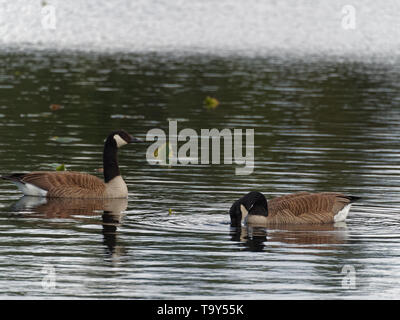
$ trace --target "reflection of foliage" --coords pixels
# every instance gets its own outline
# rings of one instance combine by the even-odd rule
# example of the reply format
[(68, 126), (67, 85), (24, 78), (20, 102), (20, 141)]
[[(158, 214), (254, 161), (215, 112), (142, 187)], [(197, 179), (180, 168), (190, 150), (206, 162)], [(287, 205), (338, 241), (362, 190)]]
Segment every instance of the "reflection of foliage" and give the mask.
[(49, 138), (49, 140), (60, 143), (68, 143), (80, 141), (82, 139), (71, 137), (65, 137), (53, 136)]

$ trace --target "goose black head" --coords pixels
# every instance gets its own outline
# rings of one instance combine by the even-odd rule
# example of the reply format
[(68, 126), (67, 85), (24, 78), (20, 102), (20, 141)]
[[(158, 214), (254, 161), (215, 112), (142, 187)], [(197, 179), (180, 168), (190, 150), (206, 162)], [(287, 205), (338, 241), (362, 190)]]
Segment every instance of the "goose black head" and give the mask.
[(129, 134), (124, 130), (120, 129), (122, 130), (113, 131), (108, 137), (107, 140), (112, 141), (110, 142), (115, 143), (116, 147), (119, 148), (127, 144), (137, 142), (141, 142), (141, 140), (137, 138), (136, 138)]
[(235, 202), (232, 206), (230, 210), (231, 224), (232, 227), (237, 227), (241, 226), (242, 221), (246, 218), (248, 214), (268, 216), (268, 208), (267, 201), (265, 197), (262, 193), (256, 191), (252, 191), (247, 194)]

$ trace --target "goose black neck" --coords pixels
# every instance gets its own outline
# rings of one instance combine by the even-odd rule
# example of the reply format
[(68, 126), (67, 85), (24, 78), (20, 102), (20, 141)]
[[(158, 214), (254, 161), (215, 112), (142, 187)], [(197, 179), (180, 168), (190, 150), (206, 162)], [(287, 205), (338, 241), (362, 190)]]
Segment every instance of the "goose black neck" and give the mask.
[(109, 137), (106, 141), (104, 146), (103, 157), (103, 169), (104, 179), (106, 183), (110, 181), (115, 177), (120, 175), (119, 167), (118, 164), (117, 153), (118, 149), (116, 143), (114, 139)]

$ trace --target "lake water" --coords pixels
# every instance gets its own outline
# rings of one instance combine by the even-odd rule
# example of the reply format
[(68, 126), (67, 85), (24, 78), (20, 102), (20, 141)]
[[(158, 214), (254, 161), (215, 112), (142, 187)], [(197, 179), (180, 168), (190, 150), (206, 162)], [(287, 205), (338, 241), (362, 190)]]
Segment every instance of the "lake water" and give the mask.
[[(155, 53), (152, 38), (148, 47), (139, 41), (140, 50), (126, 50), (132, 43), (125, 41), (129, 30), (121, 34), (119, 51), (110, 52), (99, 44), (112, 47), (111, 35), (103, 43), (95, 36), (89, 50), (69, 51), (62, 45), (79, 47), (85, 41), (86, 33), (64, 38), (36, 34), (38, 26), (25, 29), (18, 23), (19, 33), (9, 27), (9, 36), (2, 40), (0, 80), (0, 174), (38, 170), (53, 170), (62, 163), (69, 170), (82, 171), (101, 176), (103, 141), (109, 132), (120, 127), (145, 141), (148, 130), (159, 128), (168, 132), (169, 120), (177, 120), (178, 129), (191, 128), (200, 133), (201, 129), (254, 129), (254, 172), (249, 175), (235, 175), (236, 164), (223, 164), (172, 166), (150, 165), (146, 160), (146, 151), (151, 142), (126, 146), (118, 153), (121, 171), (129, 189), (129, 199), (106, 202), (51, 200), (23, 198), (14, 185), (0, 180), (0, 298), (232, 299), (314, 299), (361, 298), (395, 299), (400, 295), (400, 158), (399, 153), (400, 125), (400, 65), (395, 55), (387, 55), (397, 44), (389, 41), (377, 49), (379, 33), (370, 35), (374, 50), (366, 57), (355, 56), (347, 50), (358, 52), (366, 42), (355, 42), (355, 48), (343, 47), (331, 57), (323, 54), (342, 40), (321, 44), (310, 57), (266, 54), (253, 50), (248, 54), (221, 53), (212, 45), (204, 52), (208, 42), (192, 44), (203, 53), (188, 52), (190, 33), (182, 35), (183, 46), (177, 49), (179, 41), (163, 38), (172, 49)], [(299, 191), (337, 191), (364, 198), (354, 205), (346, 224), (333, 225), (231, 230), (228, 211), (234, 201), (250, 190), (260, 190), (269, 198)], [(205, 96), (217, 97), (221, 104), (215, 109), (204, 108)], [(215, 40), (230, 38), (229, 26)], [(240, 47), (239, 42), (225, 43), (228, 48)], [(61, 105), (60, 110), (51, 110), (51, 104)], [(257, 47), (252, 35), (249, 48)], [(292, 52), (298, 42), (288, 42)], [(300, 49), (316, 48), (308, 43)], [(88, 35), (97, 35), (94, 26)], [(272, 45), (278, 49), (277, 36)], [(329, 27), (322, 32), (334, 33)], [(317, 46), (318, 38), (310, 41)]]

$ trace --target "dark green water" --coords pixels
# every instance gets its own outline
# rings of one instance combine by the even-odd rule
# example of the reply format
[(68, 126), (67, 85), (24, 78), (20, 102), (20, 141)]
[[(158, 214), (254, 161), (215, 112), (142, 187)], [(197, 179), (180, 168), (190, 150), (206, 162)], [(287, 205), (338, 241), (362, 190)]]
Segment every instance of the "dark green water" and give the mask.
[[(0, 174), (37, 170), (52, 170), (63, 162), (68, 169), (93, 173), (102, 166), (103, 140), (110, 131), (121, 127), (143, 140), (152, 128), (160, 128), (168, 132), (168, 120), (178, 120), (178, 129), (191, 128), (198, 132), (203, 128), (255, 129), (255, 166), (252, 175), (235, 175), (236, 164), (171, 166), (149, 165), (145, 156), (148, 143), (125, 147), (119, 154), (121, 170), (129, 189), (129, 201), (109, 204), (105, 208), (92, 203), (56, 201), (20, 203), (21, 194), (14, 185), (0, 181), (0, 298), (232, 298), (236, 299), (297, 298), (311, 299), (348, 298), (398, 298), (400, 266), (400, 200), (399, 155), (400, 119), (399, 66), (380, 63), (343, 62), (333, 59), (304, 61), (274, 58), (253, 58), (177, 55), (100, 55), (37, 52), (0, 54)], [(337, 226), (303, 227), (286, 227), (263, 230), (242, 230), (241, 234), (231, 234), (228, 212), (232, 202), (249, 190), (261, 190), (268, 198), (299, 191), (337, 191), (365, 198), (353, 207), (346, 224)], [(341, 271), (346, 264), (354, 269), (355, 288), (350, 288), (341, 282), (347, 279)], [(202, 104), (206, 96), (216, 97), (221, 103), (215, 110), (206, 109)], [(49, 287), (46, 276), (50, 269), (55, 288)], [(62, 104), (62, 109), (51, 111), (50, 104)]]

